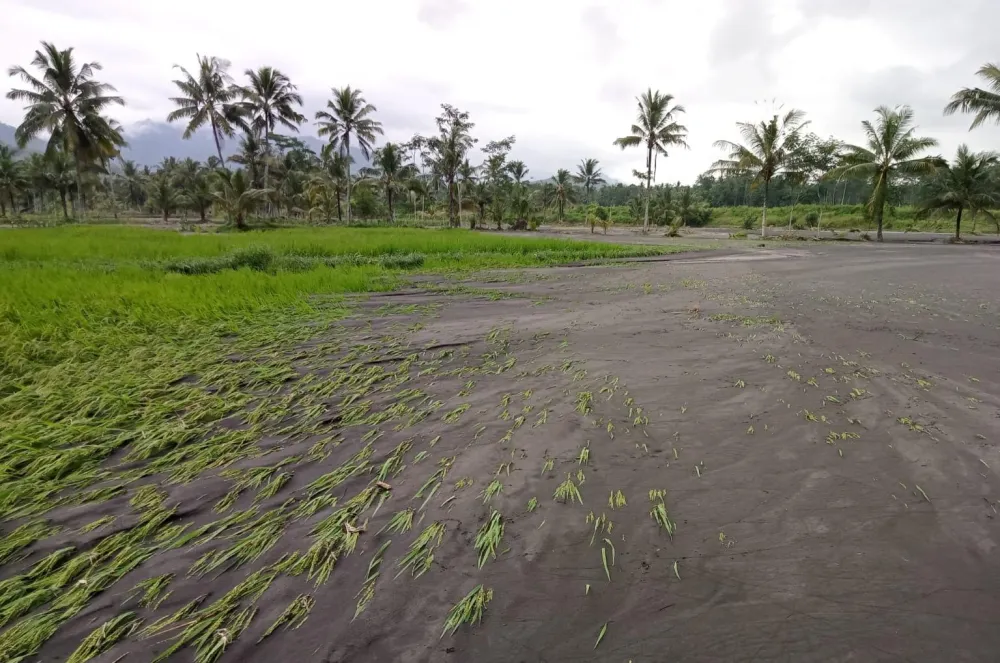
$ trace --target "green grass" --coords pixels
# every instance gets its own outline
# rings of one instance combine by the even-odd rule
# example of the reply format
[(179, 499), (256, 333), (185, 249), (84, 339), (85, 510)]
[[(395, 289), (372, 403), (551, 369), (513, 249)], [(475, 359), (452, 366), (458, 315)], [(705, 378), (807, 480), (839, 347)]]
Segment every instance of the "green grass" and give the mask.
[(5, 231), (0, 249), (0, 262), (23, 261), (162, 261), (181, 258), (209, 258), (223, 256), (237, 250), (265, 246), (279, 256), (325, 257), (357, 255), (368, 257), (423, 254), (432, 268), (473, 261), (472, 267), (488, 267), (508, 263), (512, 266), (547, 263), (563, 254), (575, 260), (635, 255), (651, 255), (680, 250), (676, 248), (624, 246), (546, 238), (525, 238), (455, 229), (433, 230), (402, 228), (294, 228), (271, 231), (184, 235), (176, 232), (119, 226), (66, 226), (57, 228), (34, 228)]

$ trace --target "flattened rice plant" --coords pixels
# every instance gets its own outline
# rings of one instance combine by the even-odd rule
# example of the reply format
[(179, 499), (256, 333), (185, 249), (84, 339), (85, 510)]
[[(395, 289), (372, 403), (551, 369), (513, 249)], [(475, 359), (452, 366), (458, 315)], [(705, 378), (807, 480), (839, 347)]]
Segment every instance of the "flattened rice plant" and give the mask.
[(504, 523), (501, 514), (495, 510), (493, 510), (488, 520), (480, 529), (477, 534), (475, 541), (475, 547), (479, 555), (478, 562), (479, 568), (482, 568), (486, 562), (491, 557), (496, 558), (497, 551), (504, 532)]
[(567, 502), (572, 503), (575, 501), (582, 504), (582, 496), (576, 484), (568, 473), (566, 480), (557, 487), (554, 493), (554, 498), (558, 501), (565, 503)]
[(279, 628), (284, 626), (285, 630), (294, 630), (300, 627), (307, 619), (311, 610), (315, 603), (313, 597), (306, 595), (298, 595), (269, 628), (264, 633), (258, 641), (259, 643), (271, 635)]
[(397, 564), (399, 570), (396, 577), (408, 570), (414, 578), (419, 577), (429, 569), (433, 563), (435, 549), (441, 544), (446, 526), (439, 522), (434, 522), (427, 526), (417, 537), (411, 545), (407, 553)]
[(665, 496), (665, 491), (661, 490), (651, 490), (649, 493), (649, 499), (652, 505), (650, 510), (650, 514), (653, 519), (660, 527), (666, 531), (671, 538), (676, 530), (676, 525), (670, 518), (664, 502)]
[(447, 617), (441, 638), (448, 632), (453, 635), (462, 624), (476, 625), (480, 623), (487, 606), (493, 597), (493, 590), (486, 588), (480, 584), (475, 588), (452, 608)]

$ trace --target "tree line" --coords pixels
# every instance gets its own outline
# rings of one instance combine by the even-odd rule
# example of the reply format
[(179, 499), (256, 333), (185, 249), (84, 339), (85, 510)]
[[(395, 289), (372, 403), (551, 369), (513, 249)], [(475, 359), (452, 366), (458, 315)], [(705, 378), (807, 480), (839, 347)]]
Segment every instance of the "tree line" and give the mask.
[[(384, 131), (375, 108), (356, 87), (333, 88), (325, 107), (312, 115), (318, 135), (327, 141), (318, 154), (294, 136), (307, 121), (298, 89), (284, 73), (270, 65), (244, 71), (242, 80), (236, 80), (226, 59), (198, 55), (193, 70), (177, 66), (175, 107), (166, 120), (183, 123), (185, 140), (201, 130), (211, 133), (216, 154), (202, 162), (169, 158), (154, 167), (141, 166), (120, 157), (126, 143), (121, 126), (107, 112), (126, 103), (111, 84), (98, 80), (99, 62), (78, 62), (73, 48), (61, 49), (44, 41), (28, 67), (13, 65), (7, 72), (22, 84), (7, 92), (7, 98), (25, 103), (25, 115), (15, 132), (17, 148), (0, 144), (0, 214), (61, 208), (64, 218), (88, 209), (89, 200), (101, 200), (103, 211), (153, 210), (164, 218), (189, 213), (202, 220), (220, 210), (236, 228), (245, 228), (251, 215), (300, 217), (326, 223), (381, 217), (394, 221), (401, 208), (416, 216), (444, 209), (450, 226), (495, 224), (523, 228), (546, 217), (565, 220), (568, 207), (578, 206), (591, 226), (610, 223), (607, 207), (626, 206), (647, 231), (650, 222), (693, 225), (707, 223), (714, 205), (759, 205), (762, 233), (766, 232), (768, 207), (787, 204), (864, 202), (881, 240), (885, 210), (899, 204), (917, 204), (924, 215), (946, 210), (955, 214), (958, 235), (963, 213), (991, 215), (1000, 193), (1000, 157), (994, 152), (974, 152), (962, 145), (951, 162), (927, 153), (937, 145), (934, 139), (915, 135), (913, 111), (907, 107), (876, 109), (874, 119), (862, 122), (866, 142), (857, 146), (810, 133), (804, 112), (792, 109), (758, 122), (737, 122), (739, 138), (715, 143), (725, 155), (690, 186), (657, 183), (658, 162), (673, 149), (687, 148), (687, 128), (679, 121), (685, 110), (672, 96), (651, 88), (637, 97), (636, 116), (627, 134), (613, 141), (621, 149), (639, 148), (645, 156), (643, 167), (632, 172), (638, 183), (608, 185), (598, 160), (584, 157), (573, 171), (561, 169), (545, 181), (530, 181), (528, 166), (509, 156), (517, 138), (510, 136), (484, 142), (481, 163), (469, 162), (479, 142), (469, 113), (444, 103), (429, 136), (415, 135), (407, 142), (377, 144)], [(1000, 67), (989, 63), (976, 72), (987, 86), (957, 91), (944, 111), (973, 113), (973, 127), (1000, 119)], [(17, 152), (38, 136), (47, 140), (43, 154), (22, 155)], [(227, 141), (237, 141), (237, 151), (227, 158), (223, 149)]]

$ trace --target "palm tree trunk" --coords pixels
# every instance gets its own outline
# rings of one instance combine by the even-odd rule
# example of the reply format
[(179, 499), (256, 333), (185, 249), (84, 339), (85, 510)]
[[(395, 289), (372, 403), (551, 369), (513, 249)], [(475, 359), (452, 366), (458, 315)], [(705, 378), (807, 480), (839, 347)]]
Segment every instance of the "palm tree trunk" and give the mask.
[(644, 213), (643, 234), (648, 233), (649, 219), (649, 207), (651, 191), (652, 169), (652, 148), (651, 145), (648, 149), (647, 160), (647, 181), (644, 208)]
[(594, 234), (595, 232), (595, 224), (590, 222), (589, 217), (590, 190), (590, 188), (586, 186), (585, 215), (585, 222), (590, 224), (591, 233)]
[(461, 181), (457, 182), (458, 200), (458, 226), (461, 227), (463, 219), (462, 218), (462, 194)]
[(346, 133), (344, 137), (344, 151), (346, 163), (347, 189), (347, 224), (350, 225), (352, 220), (352, 205), (351, 201), (352, 187), (351, 175), (350, 152), (350, 138), (349, 133)]
[[(270, 152), (269, 133), (265, 128), (264, 141), (264, 189), (268, 189), (269, 183), (269, 172)], [(272, 211), (272, 202), (269, 194), (267, 195), (265, 211), (268, 217), (273, 216)]]
[(67, 202), (67, 194), (65, 188), (61, 188), (59, 192), (60, 194), (61, 202), (64, 215), (64, 220), (68, 220), (69, 216)]
[(959, 205), (956, 220), (955, 239), (960, 241), (960, 231), (963, 209), (961, 205)]
[(386, 194), (387, 198), (389, 215), (389, 219), (390, 223), (394, 223), (395, 219), (394, 214), (393, 207), (392, 190), (391, 185), (387, 184), (386, 189)]
[(453, 174), (449, 174), (448, 181), (449, 214), (449, 225), (452, 227), (458, 227), (456, 210), (455, 187), (456, 185)]
[(767, 208), (769, 188), (769, 180), (765, 180), (765, 191), (762, 212), (762, 216), (761, 237), (763, 240), (766, 236), (767, 218)]
[(82, 165), (78, 154), (76, 155), (75, 162), (75, 173), (77, 188), (77, 197), (81, 214), (85, 212), (86, 206), (82, 184)]
[(224, 161), (222, 155), (221, 149), (221, 145), (218, 134), (218, 129), (216, 124), (215, 115), (210, 115), (213, 137), (217, 151), (218, 157), (220, 161), (220, 165), (224, 165)]

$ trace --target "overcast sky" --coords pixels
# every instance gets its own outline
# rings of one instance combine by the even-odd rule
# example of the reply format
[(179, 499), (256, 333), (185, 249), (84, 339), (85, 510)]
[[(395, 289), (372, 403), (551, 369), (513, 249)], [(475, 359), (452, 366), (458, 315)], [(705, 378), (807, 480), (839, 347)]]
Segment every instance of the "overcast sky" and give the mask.
[[(41, 39), (76, 48), (79, 58), (103, 63), (102, 79), (115, 85), (130, 105), (114, 114), (126, 125), (147, 119), (163, 120), (170, 108), (172, 64), (194, 65), (195, 52), (229, 58), (236, 72), (266, 64), (280, 68), (301, 88), (308, 118), (323, 105), (332, 86), (355, 85), (377, 108), (388, 140), (404, 141), (416, 132), (429, 134), (442, 101), (471, 112), (480, 142), (516, 134), (514, 157), (524, 160), (533, 175), (548, 175), (585, 157), (599, 158), (607, 175), (628, 182), (645, 157), (637, 149), (622, 153), (611, 141), (627, 132), (635, 113), (635, 96), (649, 86), (673, 95), (685, 108), (691, 150), (677, 150), (659, 164), (660, 181), (690, 181), (720, 156), (711, 144), (719, 138), (735, 138), (734, 121), (762, 119), (777, 102), (806, 111), (816, 133), (860, 141), (859, 123), (878, 105), (911, 104), (923, 134), (937, 137), (946, 156), (963, 140), (978, 149), (1000, 148), (1000, 131), (991, 126), (968, 134), (969, 117), (943, 118), (941, 110), (956, 89), (977, 84), (974, 73), (984, 62), (1000, 60), (996, 31), (1000, 21), (1000, 2), (993, 0), (369, 0), (362, 1), (243, 0), (238, 4), (204, 0), (0, 0), (0, 65), (28, 64)], [(16, 125), (23, 115), (19, 105), (5, 99), (0, 100), (0, 121)]]

